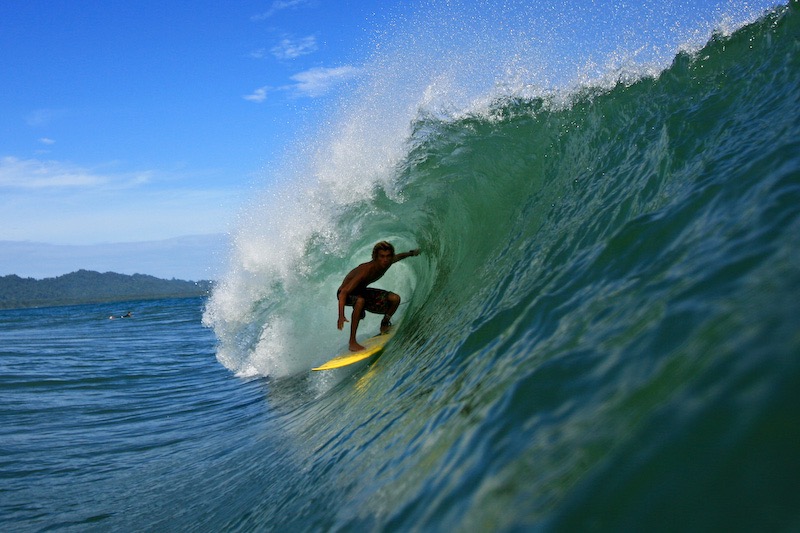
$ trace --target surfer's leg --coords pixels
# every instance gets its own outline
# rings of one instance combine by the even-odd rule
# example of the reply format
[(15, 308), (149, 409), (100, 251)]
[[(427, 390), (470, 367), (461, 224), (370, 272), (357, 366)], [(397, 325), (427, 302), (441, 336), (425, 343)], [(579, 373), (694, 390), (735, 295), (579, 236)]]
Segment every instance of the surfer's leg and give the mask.
[(391, 319), (394, 313), (399, 306), (401, 301), (401, 297), (395, 293), (389, 292), (386, 296), (386, 300), (388, 304), (388, 308), (387, 308), (380, 326), (380, 332), (384, 333), (388, 332), (391, 325)]
[(365, 348), (357, 342), (356, 337), (358, 327), (364, 311), (365, 301), (364, 297), (357, 297), (353, 306), (353, 312), (351, 318), (351, 331), (349, 343), (349, 349), (352, 351), (359, 351)]

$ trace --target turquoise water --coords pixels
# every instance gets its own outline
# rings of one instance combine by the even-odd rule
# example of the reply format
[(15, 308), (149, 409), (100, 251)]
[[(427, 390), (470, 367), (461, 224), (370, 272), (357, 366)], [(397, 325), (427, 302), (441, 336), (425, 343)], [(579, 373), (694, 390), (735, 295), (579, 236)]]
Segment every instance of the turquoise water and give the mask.
[[(731, 33), (717, 33), (703, 46), (680, 53), (654, 75), (642, 73), (555, 91), (498, 93), (457, 110), (423, 107), (400, 144), (382, 144), (368, 152), (350, 129), (307, 153), (330, 164), (277, 192), (264, 193), (235, 237), (228, 271), (209, 300), (139, 302), (130, 321), (108, 321), (108, 305), (0, 312), (0, 450), (0, 522), (7, 529), (364, 531), (621, 531), (779, 531), (800, 529), (800, 423), (800, 332), (800, 110), (800, 13), (795, 2)], [(336, 330), (335, 290), (348, 269), (367, 258), (374, 242), (384, 239), (424, 253), (397, 264), (378, 284), (402, 295), (396, 338), (373, 364), (318, 374), (308, 371), (347, 344), (347, 335)], [(361, 334), (377, 331), (380, 317), (367, 317)]]

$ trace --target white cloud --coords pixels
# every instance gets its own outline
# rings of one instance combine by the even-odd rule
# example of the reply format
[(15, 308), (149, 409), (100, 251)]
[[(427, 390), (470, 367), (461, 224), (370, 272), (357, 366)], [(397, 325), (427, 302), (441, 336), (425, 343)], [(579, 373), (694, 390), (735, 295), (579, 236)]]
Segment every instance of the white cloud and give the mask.
[(251, 21), (262, 21), (267, 19), (279, 12), (288, 9), (296, 9), (305, 6), (315, 4), (314, 0), (275, 0), (269, 9), (265, 12), (251, 16)]
[(45, 137), (39, 139), (39, 142), (46, 145), (50, 145), (55, 144), (56, 141), (52, 139)]
[(317, 67), (294, 75), (290, 78), (297, 83), (286, 88), (294, 90), (302, 96), (315, 97), (324, 95), (336, 85), (352, 79), (360, 73), (359, 69), (353, 66), (344, 66), (332, 68)]
[[(122, 188), (106, 184), (95, 187), (36, 189), (29, 188), (7, 189), (0, 186), (0, 240), (35, 241), (59, 244), (86, 244), (104, 242), (121, 242), (143, 240), (155, 240), (191, 234), (224, 232), (240, 201), (241, 191), (224, 189), (198, 184), (161, 180), (146, 186)], [(191, 188), (186, 186), (195, 185), (199, 188)]]
[(22, 159), (8, 156), (0, 159), (0, 188), (27, 189), (86, 188), (108, 187), (113, 188), (123, 188), (150, 182), (152, 172), (141, 172), (114, 174), (104, 174), (72, 164), (56, 161), (47, 161), (35, 159)]
[(219, 233), (227, 230), (228, 221), (240, 205), (242, 193), (239, 189), (220, 187), (217, 170), (197, 171), (130, 171), (122, 167), (123, 163), (111, 161), (89, 167), (61, 161), (32, 158), (0, 157), (0, 240), (31, 241), (67, 244), (156, 240), (190, 234)]
[(52, 109), (39, 109), (31, 112), (24, 118), (27, 124), (32, 127), (39, 127), (47, 125), (66, 114), (66, 110)]
[(294, 59), (301, 56), (310, 54), (314, 52), (318, 49), (315, 36), (308, 36), (301, 39), (293, 40), (286, 38), (282, 40), (275, 46), (271, 50), (272, 55), (278, 59), (284, 60), (289, 59)]
[(95, 186), (105, 184), (108, 180), (103, 176), (95, 175), (86, 169), (54, 161), (43, 161), (35, 159), (24, 160), (13, 157), (5, 157), (0, 160), (0, 187), (9, 188), (23, 188), (32, 189)]
[(259, 103), (263, 103), (266, 99), (267, 95), (268, 85), (263, 87), (259, 88), (249, 95), (242, 96), (244, 99), (252, 102)]

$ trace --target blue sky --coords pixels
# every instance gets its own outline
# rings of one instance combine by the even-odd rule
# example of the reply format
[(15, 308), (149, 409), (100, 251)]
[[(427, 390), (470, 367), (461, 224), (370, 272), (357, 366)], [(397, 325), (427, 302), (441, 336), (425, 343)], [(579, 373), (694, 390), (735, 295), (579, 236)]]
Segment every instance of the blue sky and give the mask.
[[(219, 238), (191, 239), (208, 254), (209, 265), (198, 265), (198, 251), (186, 253), (185, 269), (172, 257), (160, 268), (153, 259), (164, 246), (152, 244), (189, 236), (222, 234), (232, 229), (242, 205), (269, 185), (271, 164), (292, 148), (291, 141), (300, 130), (313, 126), (320, 113), (348, 83), (358, 78), (378, 36), (392, 29), (409, 5), (438, 2), (295, 0), (190, 1), (120, 0), (70, 2), (29, 0), (1, 2), (0, 6), (0, 274), (46, 277), (81, 268), (150, 273), (167, 277), (199, 277), (198, 268), (207, 269), (219, 261)], [(609, 25), (594, 16), (601, 13), (643, 32), (637, 12), (621, 8), (621, 2), (583, 2), (585, 9), (566, 14), (549, 4), (545, 10), (555, 26), (564, 25), (566, 37), (592, 31), (600, 44)], [(705, 5), (711, 19), (732, 2), (675, 1), (670, 25), (686, 24)], [(502, 6), (499, 12), (515, 21), (514, 2), (460, 2)], [(135, 248), (110, 243), (143, 243), (149, 262), (137, 264)], [(20, 242), (52, 245), (36, 251)], [(105, 245), (114, 261), (100, 261)], [(771, 2), (750, 2), (749, 6), (769, 6)], [(664, 26), (656, 16), (654, 28)]]
[[(30, 0), (0, 4), (0, 61), (2, 76), (0, 143), (0, 241), (27, 241), (71, 245), (163, 240), (186, 235), (226, 233), (238, 209), (255, 188), (262, 187), (263, 169), (297, 129), (312, 119), (315, 107), (358, 71), (358, 42), (365, 39), (376, 5), (385, 10), (389, 3), (359, 3), (306, 0), (207, 2), (169, 1), (113, 1), (63, 2)], [(0, 263), (0, 275), (24, 268), (20, 261), (7, 255)]]

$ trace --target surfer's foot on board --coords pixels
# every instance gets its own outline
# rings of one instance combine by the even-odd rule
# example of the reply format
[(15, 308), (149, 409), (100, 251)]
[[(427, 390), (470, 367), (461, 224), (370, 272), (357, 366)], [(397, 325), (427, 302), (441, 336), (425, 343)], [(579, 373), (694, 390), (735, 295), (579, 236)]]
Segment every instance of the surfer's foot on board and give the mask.
[(390, 318), (385, 316), (380, 325), (380, 330), (381, 334), (384, 334), (389, 332), (391, 328), (392, 324)]
[(361, 345), (354, 341), (350, 342), (349, 347), (350, 351), (355, 352), (361, 351), (366, 349), (365, 347)]

